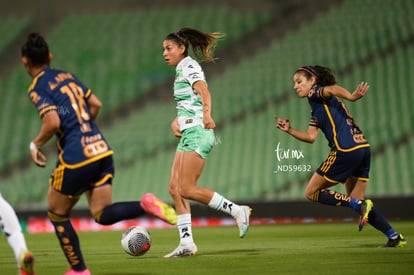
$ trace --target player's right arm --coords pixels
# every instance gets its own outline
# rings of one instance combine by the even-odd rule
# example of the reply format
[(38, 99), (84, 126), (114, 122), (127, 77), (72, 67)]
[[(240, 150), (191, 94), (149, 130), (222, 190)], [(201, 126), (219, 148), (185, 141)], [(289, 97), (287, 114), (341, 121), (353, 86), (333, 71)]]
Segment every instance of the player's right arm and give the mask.
[(39, 148), (52, 138), (59, 130), (60, 126), (60, 119), (57, 110), (51, 110), (43, 115), (42, 120), (42, 125), (40, 130), (37, 136), (33, 140), (30, 145), (30, 149), (31, 155), (33, 161), (36, 165), (41, 167), (45, 167), (47, 159), (45, 155), (41, 152)]
[(181, 133), (178, 122), (178, 117), (174, 117), (176, 118), (171, 122), (171, 129), (174, 135), (175, 136), (179, 138), (181, 137)]
[(275, 118), (277, 121), (276, 127), (282, 131), (287, 133), (299, 140), (305, 142), (309, 143), (313, 143), (317, 138), (319, 134), (319, 128), (311, 125), (308, 127), (307, 131), (302, 131), (295, 129), (290, 126), (290, 121), (287, 119), (282, 119), (279, 117), (275, 115)]

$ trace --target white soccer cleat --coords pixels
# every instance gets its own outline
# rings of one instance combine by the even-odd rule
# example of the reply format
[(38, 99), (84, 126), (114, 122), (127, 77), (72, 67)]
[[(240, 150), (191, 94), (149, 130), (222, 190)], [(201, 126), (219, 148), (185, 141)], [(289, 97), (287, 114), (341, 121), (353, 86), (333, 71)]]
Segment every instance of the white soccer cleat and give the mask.
[(192, 243), (188, 244), (180, 244), (175, 250), (168, 254), (163, 257), (165, 258), (172, 258), (188, 256), (195, 256), (198, 250), (196, 245), (195, 243)]
[(240, 211), (237, 216), (236, 219), (239, 230), (239, 234), (240, 238), (244, 238), (247, 234), (249, 227), (249, 218), (251, 214), (252, 209), (248, 206), (240, 206)]

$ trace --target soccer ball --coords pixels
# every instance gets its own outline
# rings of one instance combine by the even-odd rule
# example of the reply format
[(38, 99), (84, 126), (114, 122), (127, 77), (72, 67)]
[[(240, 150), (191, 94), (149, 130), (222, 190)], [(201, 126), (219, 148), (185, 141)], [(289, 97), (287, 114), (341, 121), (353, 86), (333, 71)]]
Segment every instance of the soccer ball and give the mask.
[(149, 250), (151, 246), (151, 237), (149, 232), (144, 227), (138, 226), (132, 226), (127, 229), (122, 235), (121, 240), (121, 245), (126, 253), (132, 256), (141, 256), (145, 254)]

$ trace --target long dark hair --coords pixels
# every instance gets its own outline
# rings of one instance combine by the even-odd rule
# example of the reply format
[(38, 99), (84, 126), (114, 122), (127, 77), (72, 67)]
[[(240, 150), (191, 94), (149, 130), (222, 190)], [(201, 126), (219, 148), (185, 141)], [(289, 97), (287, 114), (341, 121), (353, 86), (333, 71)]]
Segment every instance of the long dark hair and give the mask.
[(301, 73), (308, 79), (312, 77), (313, 76), (316, 80), (316, 84), (322, 86), (326, 86), (333, 85), (337, 83), (334, 75), (331, 70), (329, 68), (317, 65), (313, 65), (315, 66), (304, 66), (297, 69), (295, 73)]
[(224, 33), (216, 32), (209, 33), (205, 33), (195, 29), (189, 28), (183, 28), (178, 31), (174, 33), (171, 33), (166, 36), (165, 40), (171, 40), (175, 42), (179, 45), (185, 45), (185, 50), (184, 55), (187, 56), (189, 46), (191, 45), (195, 58), (199, 61), (214, 61), (214, 54), (213, 52), (218, 40), (224, 37), (225, 35)]
[(43, 36), (36, 32), (31, 32), (28, 36), (26, 41), (21, 48), (21, 52), (22, 56), (28, 58), (31, 64), (32, 65), (37, 66), (46, 65), (50, 63), (49, 56), (49, 49), (48, 45)]

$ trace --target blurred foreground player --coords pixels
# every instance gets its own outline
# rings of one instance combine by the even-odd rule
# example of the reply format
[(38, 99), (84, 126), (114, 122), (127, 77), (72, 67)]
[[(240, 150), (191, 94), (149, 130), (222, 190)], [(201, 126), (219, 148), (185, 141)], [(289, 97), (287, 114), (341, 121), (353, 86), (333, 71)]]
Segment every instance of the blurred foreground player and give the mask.
[(18, 268), (21, 275), (34, 275), (34, 258), (32, 254), (28, 249), (26, 243), (19, 221), (15, 212), (11, 205), (4, 199), (0, 192), (0, 227), (6, 237), (8, 242), (14, 253)]
[(94, 121), (100, 111), (101, 103), (97, 96), (72, 74), (66, 71), (50, 68), (50, 64), (52, 57), (47, 44), (43, 37), (37, 33), (31, 33), (22, 47), (22, 61), (26, 70), (33, 80), (28, 91), (30, 99), (36, 107), (43, 123), (39, 133), (30, 144), (30, 151), (33, 162), (40, 167), (46, 167), (46, 157), (39, 148), (55, 135), (57, 139), (58, 159), (56, 166), (49, 180), (50, 184), (48, 192), (48, 216), (54, 226), (56, 235), (69, 264), (71, 269), (65, 275), (81, 274), (85, 275), (90, 274), (82, 255), (78, 237), (72, 225), (69, 217), (73, 207), (78, 201), (81, 195), (85, 193), (89, 206), (90, 211), (98, 224), (109, 225), (127, 219), (131, 219), (149, 213), (171, 224), (176, 224), (176, 214), (174, 209), (151, 194), (145, 194), (140, 201), (133, 201), (112, 203), (112, 179), (114, 175), (114, 168), (112, 156), (113, 152), (108, 143)]

